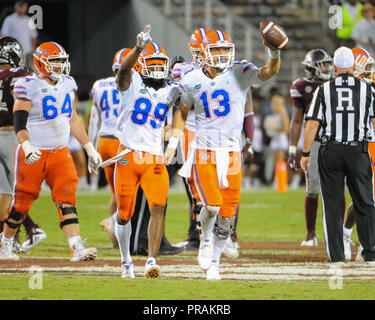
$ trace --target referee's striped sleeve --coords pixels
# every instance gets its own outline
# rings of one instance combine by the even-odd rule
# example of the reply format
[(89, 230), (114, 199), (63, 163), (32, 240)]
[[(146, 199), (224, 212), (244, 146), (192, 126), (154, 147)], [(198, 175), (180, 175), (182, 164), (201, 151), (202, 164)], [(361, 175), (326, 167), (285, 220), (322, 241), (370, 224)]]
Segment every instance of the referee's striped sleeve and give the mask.
[(323, 109), (321, 95), (321, 86), (319, 86), (315, 91), (310, 105), (309, 110), (306, 116), (306, 120), (316, 120), (320, 122), (323, 121)]

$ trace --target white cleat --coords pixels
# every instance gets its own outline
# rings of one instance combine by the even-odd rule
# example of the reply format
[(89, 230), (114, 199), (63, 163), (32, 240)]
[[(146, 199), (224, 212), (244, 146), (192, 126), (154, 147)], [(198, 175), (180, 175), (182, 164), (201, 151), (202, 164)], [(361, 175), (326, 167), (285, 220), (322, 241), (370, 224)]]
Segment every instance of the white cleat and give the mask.
[(343, 239), (344, 246), (344, 250), (345, 260), (351, 261), (350, 260), (352, 259), (351, 246), (351, 241), (350, 237), (349, 237), (344, 234)]
[(148, 258), (148, 259), (145, 265), (145, 270), (144, 277), (147, 278), (156, 278), (160, 276), (161, 272), (160, 268), (156, 263), (156, 262), (155, 258)]
[(223, 255), (229, 259), (238, 259), (239, 255), (238, 249), (232, 241), (230, 237), (228, 237), (227, 241), (223, 250)]
[(201, 269), (205, 271), (207, 271), (210, 267), (212, 263), (213, 249), (213, 243), (212, 239), (208, 240), (204, 240), (202, 239), (200, 243), (200, 245), (198, 255), (198, 263)]
[(26, 238), (28, 239), (21, 245), (22, 249), (27, 250), (31, 249), (42, 241), (47, 238), (47, 234), (41, 229), (40, 228), (36, 228), (35, 231), (30, 238)]
[(207, 271), (206, 278), (206, 280), (217, 281), (221, 280), (221, 275), (220, 277), (219, 269), (218, 265), (214, 264), (211, 264), (211, 265)]
[(3, 240), (0, 245), (0, 260), (17, 260), (21, 259), (13, 252), (13, 241), (9, 241)]
[(127, 263), (124, 260), (122, 263), (122, 278), (131, 278), (131, 279), (135, 278), (133, 262)]
[(311, 247), (316, 246), (318, 245), (318, 241), (316, 237), (313, 237), (312, 239), (305, 241), (307, 240), (302, 241), (301, 246), (306, 246)]
[(73, 247), (73, 254), (71, 260), (72, 261), (91, 261), (96, 259), (97, 255), (97, 249), (92, 247), (90, 248), (85, 248), (84, 246), (84, 242), (85, 244), (86, 240), (79, 240)]

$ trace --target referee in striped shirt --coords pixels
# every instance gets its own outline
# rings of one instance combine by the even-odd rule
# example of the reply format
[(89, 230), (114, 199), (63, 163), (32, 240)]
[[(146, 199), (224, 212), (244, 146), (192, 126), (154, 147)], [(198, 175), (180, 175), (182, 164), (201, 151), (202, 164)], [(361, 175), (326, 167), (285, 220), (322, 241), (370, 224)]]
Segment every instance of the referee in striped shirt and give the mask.
[(348, 188), (352, 198), (356, 214), (357, 229), (359, 240), (363, 248), (363, 256), (365, 261), (375, 261), (375, 207), (374, 198), (373, 175), (367, 144), (372, 126), (369, 119), (374, 117), (374, 98), (371, 86), (365, 82), (357, 79), (353, 76), (354, 66), (354, 59), (351, 49), (341, 46), (334, 54), (334, 67), (336, 78), (323, 84), (316, 89), (306, 119), (307, 120), (304, 137), (303, 154), (301, 161), (301, 166), (305, 172), (309, 166), (310, 158), (310, 148), (320, 124), (323, 130), (322, 137), (322, 144), (319, 150), (318, 159), (322, 199), (324, 228), (327, 251), (330, 262), (345, 262), (343, 239), (342, 203), (342, 196), (344, 192), (346, 176)]

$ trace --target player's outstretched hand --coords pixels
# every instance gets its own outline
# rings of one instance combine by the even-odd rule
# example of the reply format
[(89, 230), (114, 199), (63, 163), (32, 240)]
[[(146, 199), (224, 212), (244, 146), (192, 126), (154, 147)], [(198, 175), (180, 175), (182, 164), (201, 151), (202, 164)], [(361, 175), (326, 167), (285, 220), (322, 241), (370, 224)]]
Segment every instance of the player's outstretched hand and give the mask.
[(25, 162), (29, 164), (35, 163), (37, 161), (41, 158), (41, 154), (40, 150), (33, 146), (31, 144), (29, 140), (27, 140), (22, 143), (22, 148), (25, 154)]
[(98, 169), (102, 161), (101, 155), (98, 153), (94, 147), (91, 142), (88, 143), (83, 146), (86, 151), (89, 159), (88, 164), (88, 170), (90, 174), (94, 173), (96, 176), (98, 173)]
[(149, 24), (144, 27), (144, 30), (137, 35), (137, 46), (141, 48), (145, 48), (148, 43), (152, 42), (151, 33), (150, 35), (151, 29), (151, 24), (150, 26)]
[(167, 149), (164, 154), (164, 164), (166, 165), (170, 165), (174, 157), (176, 149), (172, 148), (167, 148)]

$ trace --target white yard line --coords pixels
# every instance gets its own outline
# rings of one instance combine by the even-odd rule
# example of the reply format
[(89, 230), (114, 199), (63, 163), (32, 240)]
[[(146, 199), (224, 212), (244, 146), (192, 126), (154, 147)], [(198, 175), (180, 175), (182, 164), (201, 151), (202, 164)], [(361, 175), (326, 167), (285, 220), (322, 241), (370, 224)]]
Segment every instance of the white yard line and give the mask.
[[(281, 264), (257, 263), (249, 264), (251, 263), (238, 266), (231, 264), (223, 264), (220, 268), (222, 279), (229, 280), (248, 280), (271, 281), (322, 281), (329, 280), (332, 276), (332, 265), (320, 263), (289, 263)], [(101, 275), (108, 276), (120, 276), (121, 272), (121, 267), (104, 266), (100, 267), (48, 267), (42, 268), (44, 272), (54, 274), (84, 275), (95, 276)], [(167, 265), (161, 266), (162, 278), (177, 279), (205, 279), (205, 273), (196, 265)], [(375, 266), (351, 263), (344, 266), (341, 269), (343, 280), (375, 280)], [(5, 275), (24, 274), (28, 274), (30, 269), (21, 267), (5, 267), (0, 269), (0, 274)], [(135, 266), (135, 273), (137, 277), (143, 277), (144, 266)]]

